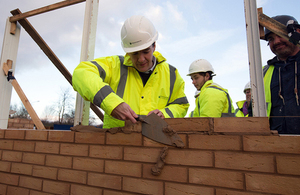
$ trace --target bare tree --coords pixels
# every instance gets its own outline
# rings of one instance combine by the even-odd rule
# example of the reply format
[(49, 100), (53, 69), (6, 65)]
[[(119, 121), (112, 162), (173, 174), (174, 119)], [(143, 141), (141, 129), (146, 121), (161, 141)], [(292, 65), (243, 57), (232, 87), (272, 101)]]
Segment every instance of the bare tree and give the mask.
[(57, 101), (53, 106), (53, 110), (57, 115), (58, 119), (58, 123), (61, 124), (66, 123), (65, 117), (66, 118), (67, 118), (69, 121), (72, 116), (74, 119), (74, 114), (72, 114), (72, 108), (73, 104), (70, 103), (73, 103), (74, 97), (73, 98), (71, 91), (70, 93), (70, 88), (64, 88), (66, 89), (61, 89), (60, 96), (59, 94), (59, 98)]
[(21, 103), (17, 105), (17, 104), (10, 105), (10, 110), (12, 110), (17, 111), (10, 117), (17, 118), (15, 117), (19, 118), (23, 118), (30, 119), (29, 113), (27, 111), (25, 107), (22, 102)]

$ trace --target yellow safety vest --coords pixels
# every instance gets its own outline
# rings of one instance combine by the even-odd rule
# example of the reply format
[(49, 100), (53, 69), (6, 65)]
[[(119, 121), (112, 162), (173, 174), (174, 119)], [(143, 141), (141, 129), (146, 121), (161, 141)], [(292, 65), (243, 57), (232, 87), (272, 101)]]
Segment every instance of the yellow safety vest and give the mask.
[(238, 117), (248, 117), (248, 114), (245, 116), (243, 112), (240, 110), (243, 106), (246, 101), (247, 100), (244, 100), (240, 101), (236, 102), (236, 103), (238, 107), (235, 112), (235, 116)]
[(208, 80), (202, 87), (199, 95), (196, 99), (196, 107), (192, 114), (189, 116), (198, 117), (235, 117), (234, 111), (234, 107), (232, 105), (232, 101), (226, 89), (223, 88), (211, 80)]
[(265, 66), (264, 66), (263, 70), (264, 78), (264, 82), (265, 96), (267, 107), (267, 116), (270, 117), (272, 103), (271, 102), (271, 90), (270, 86), (271, 86), (272, 75), (274, 70), (274, 66), (272, 64), (271, 66), (267, 65)]
[(134, 67), (129, 55), (121, 56), (115, 56), (103, 57), (87, 62), (81, 62), (76, 68), (73, 73), (72, 82), (74, 90), (78, 91), (84, 99), (92, 102), (101, 108), (105, 111), (103, 128), (121, 127), (125, 125), (123, 121), (116, 119), (110, 115), (114, 108), (116, 108), (120, 103), (125, 102), (132, 108), (137, 115), (144, 116), (153, 110), (158, 109), (164, 114), (165, 118), (176, 118), (183, 117), (186, 115), (189, 105), (188, 101), (184, 93), (184, 88), (185, 84), (177, 69), (166, 62), (166, 60), (159, 52), (155, 51), (153, 54), (156, 58), (157, 62), (156, 66), (144, 87), (141, 77), (138, 72)]

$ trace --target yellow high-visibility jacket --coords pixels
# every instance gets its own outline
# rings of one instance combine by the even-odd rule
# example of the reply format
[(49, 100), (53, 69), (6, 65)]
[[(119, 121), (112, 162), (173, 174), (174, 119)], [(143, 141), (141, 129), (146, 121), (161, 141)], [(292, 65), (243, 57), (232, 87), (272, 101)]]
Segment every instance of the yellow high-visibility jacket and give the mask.
[(238, 117), (248, 117), (248, 114), (245, 116), (243, 112), (240, 110), (242, 109), (244, 104), (246, 101), (247, 100), (244, 100), (240, 101), (236, 102), (236, 103), (238, 107), (235, 112), (235, 116)]
[(165, 118), (176, 118), (183, 117), (186, 115), (189, 105), (188, 101), (184, 92), (184, 88), (185, 84), (177, 69), (167, 63), (166, 60), (159, 52), (155, 51), (153, 54), (156, 58), (157, 64), (146, 84), (144, 86), (141, 78), (138, 72), (134, 67), (129, 55), (121, 56), (111, 56), (98, 58), (92, 61), (81, 62), (74, 71), (72, 79), (72, 83), (74, 90), (79, 92), (82, 97), (98, 106), (105, 111), (103, 124), (103, 128), (121, 127), (125, 125), (124, 121), (118, 120), (111, 116), (111, 113), (120, 103), (125, 102), (130, 106), (137, 115), (144, 116), (153, 110), (158, 109), (164, 114)]
[(211, 80), (208, 80), (202, 87), (199, 95), (196, 99), (196, 107), (194, 111), (193, 112), (193, 117), (235, 117), (234, 110), (234, 108), (232, 104), (232, 101), (226, 89), (223, 88)]
[(271, 98), (271, 87), (270, 89), (272, 77), (274, 69), (274, 66), (272, 65), (270, 66), (265, 66), (263, 67), (264, 81), (265, 97), (266, 102), (267, 106), (267, 116), (270, 117), (271, 109), (272, 105)]

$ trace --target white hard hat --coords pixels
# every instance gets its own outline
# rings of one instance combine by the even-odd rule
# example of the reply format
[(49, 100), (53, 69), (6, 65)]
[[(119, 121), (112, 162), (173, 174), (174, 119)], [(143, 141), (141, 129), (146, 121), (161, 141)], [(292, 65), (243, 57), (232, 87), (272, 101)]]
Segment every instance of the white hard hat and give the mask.
[(121, 37), (123, 50), (127, 53), (129, 53), (139, 51), (147, 48), (151, 46), (158, 38), (158, 33), (155, 28), (151, 21), (144, 17), (145, 16), (141, 16), (137, 15), (139, 16), (133, 16), (127, 19), (124, 23), (121, 30)]
[(245, 85), (244, 89), (244, 93), (245, 93), (247, 89), (251, 89), (251, 85), (250, 81)]
[(189, 74), (186, 75), (189, 76), (194, 73), (202, 72), (206, 72), (211, 71), (213, 74), (214, 72), (214, 70), (212, 66), (207, 60), (203, 59), (200, 59), (193, 61), (189, 68)]

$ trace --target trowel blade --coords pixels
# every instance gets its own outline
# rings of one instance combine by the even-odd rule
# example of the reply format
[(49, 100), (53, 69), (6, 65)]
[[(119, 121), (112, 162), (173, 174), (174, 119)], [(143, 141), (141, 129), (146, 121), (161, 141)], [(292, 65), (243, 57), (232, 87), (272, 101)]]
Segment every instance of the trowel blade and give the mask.
[(169, 136), (163, 132), (163, 129), (169, 125), (162, 119), (158, 116), (155, 114), (153, 113), (148, 116), (144, 118), (144, 122), (142, 124), (142, 135), (146, 136), (146, 137), (155, 141), (161, 143), (168, 145), (173, 145), (172, 141), (170, 136)]

